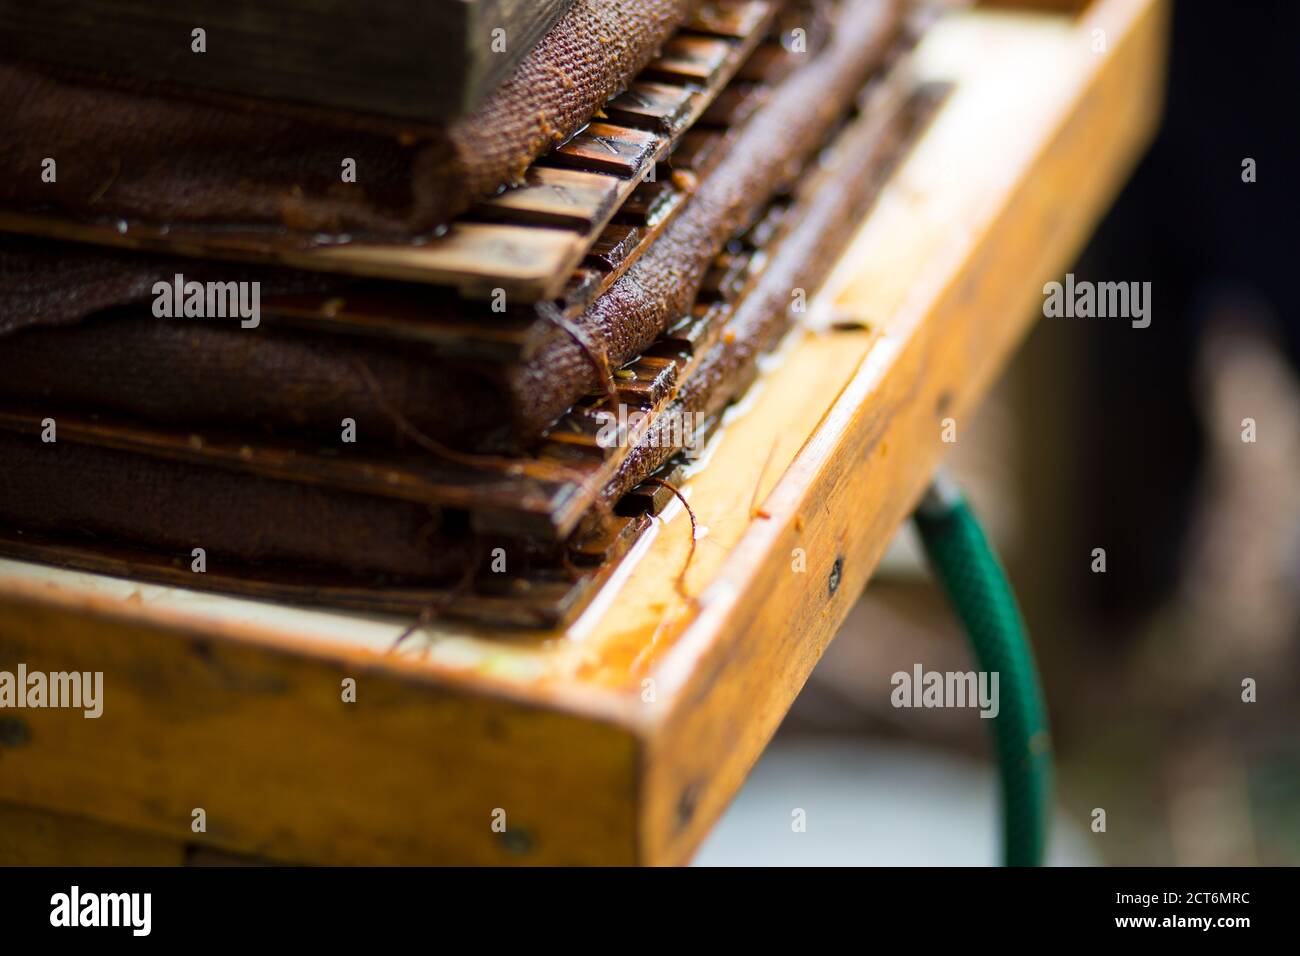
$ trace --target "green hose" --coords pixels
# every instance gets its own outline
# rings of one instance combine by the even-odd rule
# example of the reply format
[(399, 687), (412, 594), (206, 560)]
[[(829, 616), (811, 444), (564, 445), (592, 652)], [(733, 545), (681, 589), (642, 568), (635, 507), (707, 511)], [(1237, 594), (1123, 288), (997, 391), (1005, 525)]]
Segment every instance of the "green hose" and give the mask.
[(967, 631), (979, 671), (999, 673), (999, 712), (991, 719), (1001, 779), (1004, 857), (1007, 866), (1037, 866), (1043, 863), (1051, 806), (1052, 770), (1050, 732), (1033, 655), (1017, 603), (1005, 573), (973, 513), (954, 486), (939, 475), (913, 516), (933, 570)]

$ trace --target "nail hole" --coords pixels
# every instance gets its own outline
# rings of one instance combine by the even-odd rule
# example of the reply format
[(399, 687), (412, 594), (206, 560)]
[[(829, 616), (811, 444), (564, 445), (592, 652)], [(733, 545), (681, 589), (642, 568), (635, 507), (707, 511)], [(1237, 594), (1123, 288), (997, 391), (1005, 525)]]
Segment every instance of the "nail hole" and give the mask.
[(843, 556), (837, 557), (831, 570), (828, 582), (829, 595), (834, 596), (838, 589), (842, 578), (843, 566)]
[(684, 828), (692, 819), (698, 803), (699, 791), (699, 784), (691, 784), (684, 789), (679, 798), (676, 811), (678, 828)]

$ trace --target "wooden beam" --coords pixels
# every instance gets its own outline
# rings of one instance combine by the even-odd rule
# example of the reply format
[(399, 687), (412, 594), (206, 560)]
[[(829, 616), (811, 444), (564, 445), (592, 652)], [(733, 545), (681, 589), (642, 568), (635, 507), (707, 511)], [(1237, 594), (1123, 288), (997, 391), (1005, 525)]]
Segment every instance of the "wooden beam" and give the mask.
[[(1043, 284), (1069, 266), (1154, 132), (1161, 100), (1166, 7), (1141, 0), (1107, 0), (1078, 28), (980, 16), (957, 20), (933, 40), (930, 65), (956, 70), (958, 84), (945, 121), (937, 123), (900, 176), (897, 208), (879, 210), (846, 255), (833, 314), (870, 324), (874, 344), (829, 411), (761, 504), (765, 519), (754, 521), (701, 592), (699, 612), (655, 669), (669, 712), (655, 721), (644, 758), (643, 854), (648, 863), (684, 863), (738, 789), (867, 581), (899, 524), (906, 519), (942, 455), (942, 422), (951, 416), (960, 428), (1041, 309)], [(899, 267), (895, 249), (912, 256), (918, 239), (931, 252), (929, 277)], [(932, 184), (953, 179), (979, 188), (944, 197)], [(1087, 48), (1093, 27), (1106, 30), (1110, 48), (1096, 55)], [(1038, 90), (1016, 95), (1031, 66)], [(1037, 32), (1023, 63), (1011, 50)], [(986, 57), (995, 50), (1011, 59), (990, 69)], [(792, 571), (797, 548), (806, 556), (806, 573)]]

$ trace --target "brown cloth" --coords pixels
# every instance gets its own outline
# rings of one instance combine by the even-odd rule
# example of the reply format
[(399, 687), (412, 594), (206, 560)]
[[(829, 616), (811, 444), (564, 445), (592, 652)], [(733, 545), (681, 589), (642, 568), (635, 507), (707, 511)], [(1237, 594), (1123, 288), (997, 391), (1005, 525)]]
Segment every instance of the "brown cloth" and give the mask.
[(668, 461), (678, 451), (671, 438), (672, 423), (692, 414), (715, 419), (757, 373), (758, 356), (772, 348), (793, 324), (794, 289), (805, 289), (808, 299), (822, 285), (865, 214), (874, 203), (911, 132), (925, 116), (910, 104), (899, 108), (886, 105), (853, 126), (837, 143), (834, 154), (818, 185), (824, 186), (802, 200), (794, 211), (796, 221), (753, 288), (739, 302), (727, 325), (732, 340), (720, 342), (712, 348), (691, 376), (685, 380), (670, 406), (659, 416), (604, 491), (604, 499), (609, 505)]
[[(111, 221), (255, 229), (301, 244), (323, 234), (398, 239), (427, 233), (522, 174), (533, 158), (578, 130), (654, 56), (660, 46), (698, 5), (698, 0), (578, 0), (477, 110), (447, 127), (367, 117), (307, 107), (150, 86), (105, 86), (99, 78), (69, 76), (24, 63), (0, 61), (0, 207)], [(342, 183), (343, 159), (356, 161), (357, 183)], [(44, 159), (56, 160), (57, 181), (42, 181)]]
[[(819, 152), (863, 85), (880, 67), (904, 29), (904, 0), (847, 0), (839, 8), (832, 42), (778, 87), (770, 100), (744, 127), (717, 168), (705, 179), (686, 207), (638, 262), (575, 323), (593, 346), (604, 351), (615, 369), (636, 356), (691, 307), (711, 262), (737, 230), (764, 208), (778, 186), (793, 181), (811, 158)], [(554, 344), (508, 369), (505, 379), (511, 417), (520, 436), (537, 436), (580, 397), (602, 385), (588, 353), (571, 339), (551, 339)]]
[[(0, 394), (134, 415), (159, 423), (270, 428), (334, 436), (341, 417), (353, 417), (366, 435), (390, 441), (396, 437), (395, 412), (432, 438), (466, 447), (492, 448), (528, 442), (599, 383), (588, 356), (564, 333), (537, 337), (543, 343), (527, 361), (503, 366), (441, 357), (410, 346), (392, 346), (263, 327), (254, 331), (219, 325), (214, 320), (160, 320), (136, 310), (113, 318), (98, 317), (72, 328), (14, 334), (0, 350)], [(760, 211), (780, 185), (791, 180), (821, 148), (867, 78), (877, 71), (901, 30), (902, 0), (847, 0), (840, 9), (835, 39), (780, 85), (769, 102), (738, 133), (727, 157), (701, 184), (694, 197), (642, 259), (575, 323), (609, 355), (614, 368), (635, 356), (688, 309), (712, 260), (736, 231)], [(144, 287), (171, 274), (154, 263), (112, 271), (82, 261), (83, 253), (64, 246), (88, 274), (103, 275), (103, 286)], [(38, 281), (3, 276), (4, 255), (0, 245), (0, 324), (9, 298), (31, 321), (37, 318), (28, 305), (5, 291), (15, 285), (42, 286)], [(40, 321), (50, 321), (50, 309), (70, 318), (79, 303), (51, 290)]]
[[(5, 461), (6, 491), (0, 498), (0, 528), (55, 536), (61, 541), (172, 552), (187, 560), (192, 547), (206, 548), (210, 570), (257, 579), (259, 568), (284, 567), (431, 583), (457, 581), (475, 552), (473, 539), (447, 513), (408, 502), (333, 490), (63, 441), (46, 445), (34, 436), (0, 432), (0, 460)], [(838, 142), (813, 191), (794, 208), (795, 221), (753, 289), (740, 302), (728, 326), (735, 338), (717, 344), (683, 386), (662, 424), (684, 411), (714, 416), (749, 382), (757, 357), (789, 326), (792, 289), (816, 290), (883, 183), (910, 116), (892, 112), (855, 126)], [(632, 453), (602, 496), (611, 503), (662, 465), (677, 449), (654, 429)], [(516, 544), (494, 539), (493, 546), (508, 546), (515, 553)], [(521, 541), (525, 561), (532, 549)]]
[(60, 326), (73, 324), (104, 310), (152, 300), (156, 281), (172, 282), (175, 274), (183, 274), (188, 282), (260, 282), (261, 294), (333, 293), (347, 288), (351, 281), (329, 275), (262, 266), (169, 257), (0, 233), (0, 336), (34, 326)]
[[(499, 388), (470, 362), (445, 367), (417, 345), (275, 328), (264, 320), (259, 329), (240, 329), (236, 321), (155, 318), (138, 310), (101, 315), (80, 324), (58, 329), (33, 328), (0, 338), (0, 397), (50, 413), (61, 410), (119, 414), (162, 426), (260, 433), (264, 435), (336, 442), (343, 418), (354, 419), (360, 442), (388, 447), (403, 445), (401, 420), (425, 434), (466, 448), (492, 443), (492, 431), (501, 428)], [(456, 415), (447, 415), (448, 404), (457, 406)]]
[(4, 461), (4, 492), (0, 497), (0, 525), (9, 530), (51, 535), (82, 543), (121, 545), (175, 554), (188, 560), (193, 547), (205, 548), (211, 570), (232, 570), (225, 563), (340, 569), (362, 575), (387, 574), (421, 580), (454, 579), (463, 573), (470, 542), (441, 532), (441, 513), (415, 503), (355, 494), (159, 459), (62, 440), (45, 444), (37, 437), (0, 431), (0, 461)]

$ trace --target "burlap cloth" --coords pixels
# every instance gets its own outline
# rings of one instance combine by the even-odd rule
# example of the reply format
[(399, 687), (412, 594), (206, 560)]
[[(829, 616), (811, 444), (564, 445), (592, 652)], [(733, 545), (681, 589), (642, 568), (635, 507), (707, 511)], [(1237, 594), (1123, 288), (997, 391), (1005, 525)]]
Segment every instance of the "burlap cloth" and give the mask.
[[(186, 555), (200, 545), (222, 571), (257, 575), (257, 568), (271, 566), (348, 572), (371, 582), (396, 579), (448, 583), (459, 579), (477, 547), (460, 519), (436, 508), (168, 461), (62, 441), (53, 446), (0, 432), (0, 459), (6, 464), (6, 493), (0, 497), (0, 526), (102, 544), (116, 543)], [(715, 345), (676, 396), (671, 414), (690, 412), (713, 417), (744, 388), (754, 373), (757, 357), (791, 325), (792, 289), (816, 290), (875, 197), (912, 119), (907, 113), (882, 115), (840, 139), (816, 191), (800, 200), (793, 212), (794, 222), (753, 289), (739, 303), (728, 327), (733, 335)], [(631, 454), (601, 497), (610, 504), (666, 462), (677, 450), (662, 434), (652, 431)], [(601, 509), (593, 509), (585, 530), (590, 530)]]
[[(107, 85), (103, 77), (78, 76), (9, 60), (0, 67), (0, 207), (110, 221), (253, 228), (288, 242), (310, 241), (317, 233), (398, 239), (426, 233), (519, 176), (537, 155), (578, 130), (654, 56), (660, 46), (698, 5), (699, 0), (578, 0), (475, 112), (445, 127), (150, 85)], [(45, 157), (57, 161), (57, 181), (43, 183), (40, 173)], [(342, 183), (342, 159), (356, 160), (357, 183)]]
[[(50, 404), (117, 412), (151, 421), (336, 436), (341, 417), (353, 417), (369, 436), (391, 441), (401, 435), (394, 413), (440, 441), (476, 448), (524, 447), (582, 396), (601, 386), (589, 355), (568, 336), (546, 328), (539, 348), (524, 360), (504, 364), (447, 358), (409, 345), (393, 345), (271, 327), (248, 330), (210, 320), (160, 320), (139, 307), (111, 312), (59, 330), (32, 328), (8, 336), (0, 350), (0, 396), (37, 398)], [(777, 187), (794, 180), (823, 145), (868, 77), (876, 72), (902, 29), (902, 0), (844, 0), (832, 41), (777, 87), (768, 103), (738, 132), (727, 155), (645, 256), (573, 323), (616, 367), (634, 357), (691, 306), (712, 260), (739, 228), (767, 204)], [(0, 328), (73, 321), (92, 300), (99, 305), (146, 296), (154, 280), (170, 277), (176, 266), (119, 254), (107, 263), (101, 253), (67, 246), (47, 250), (40, 277), (31, 274), (31, 245), (9, 250), (13, 268), (6, 271), (5, 246), (0, 243)], [(273, 272), (264, 276), (263, 291), (329, 281)], [(191, 263), (184, 275), (202, 281), (201, 266)], [(238, 278), (230, 269), (221, 269), (221, 279)], [(54, 275), (67, 275), (71, 282), (49, 282)]]

